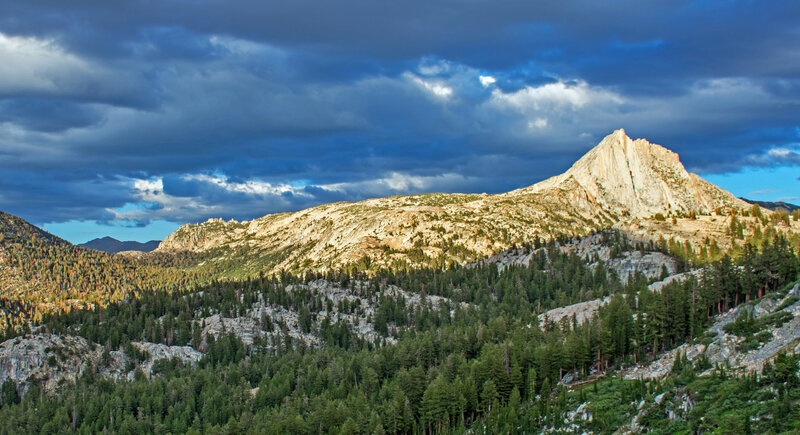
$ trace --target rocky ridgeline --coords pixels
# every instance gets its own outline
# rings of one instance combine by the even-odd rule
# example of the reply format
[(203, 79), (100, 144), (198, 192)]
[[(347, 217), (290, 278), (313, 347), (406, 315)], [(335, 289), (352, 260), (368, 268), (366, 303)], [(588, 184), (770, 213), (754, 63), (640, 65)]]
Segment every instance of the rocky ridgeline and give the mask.
[(541, 434), (552, 434), (575, 433), (588, 433), (582, 430), (582, 425), (592, 422), (594, 417), (589, 405), (589, 402), (583, 402), (577, 409), (567, 412), (564, 418), (561, 426), (557, 428), (553, 426), (545, 428), (541, 431)]
[[(630, 407), (636, 413), (629, 423), (617, 429), (614, 434), (623, 434), (642, 433), (646, 431), (646, 427), (642, 427), (641, 420), (654, 406), (663, 406), (665, 412), (664, 417), (670, 420), (686, 419), (696, 403), (689, 393), (680, 389), (676, 394), (669, 396), (665, 392), (654, 397), (650, 404), (645, 400), (630, 403)], [(575, 433), (589, 434), (593, 432), (585, 430), (585, 426), (593, 421), (592, 402), (583, 402), (574, 410), (566, 412), (562, 425), (558, 428), (550, 427), (545, 429), (542, 433)]]
[[(650, 280), (660, 277), (665, 270), (668, 275), (675, 275), (678, 269), (677, 261), (671, 256), (655, 251), (628, 250), (615, 255), (613, 249), (603, 241), (604, 233), (596, 233), (582, 237), (574, 238), (559, 247), (563, 252), (572, 252), (584, 259), (595, 259), (596, 261), (589, 266), (594, 267), (602, 263), (608, 269), (613, 270), (624, 285), (630, 276), (640, 273)], [(632, 245), (646, 240), (624, 235), (628, 243)]]
[(689, 412), (693, 409), (696, 403), (690, 394), (684, 390), (678, 390), (675, 394), (669, 395), (666, 393), (662, 393), (654, 397), (652, 403), (642, 400), (638, 403), (631, 403), (631, 407), (635, 407), (636, 413), (629, 423), (619, 428), (615, 433), (620, 434), (643, 433), (647, 428), (642, 426), (641, 419), (655, 407), (659, 406), (664, 408), (664, 418), (671, 420), (684, 420), (689, 416)]
[[(381, 295), (402, 299), (407, 307), (411, 309), (424, 306), (437, 310), (445, 307), (452, 312), (456, 305), (450, 299), (435, 295), (424, 296), (406, 291), (399, 287), (392, 285), (381, 286), (380, 292), (374, 294), (368, 298), (361, 296), (367, 288), (372, 285), (370, 281), (352, 281), (352, 287), (342, 287), (325, 280), (316, 280), (303, 285), (313, 293), (331, 299), (333, 303), (331, 313), (324, 309), (317, 314), (318, 320), (327, 317), (333, 323), (346, 321), (356, 335), (371, 342), (379, 341), (380, 336), (375, 330), (373, 322)], [(339, 312), (338, 307), (340, 301), (356, 302), (360, 308), (355, 314)], [(390, 323), (389, 327), (390, 333), (405, 326)], [(386, 343), (392, 344), (396, 342), (395, 337), (386, 337)], [(466, 308), (468, 304), (462, 303), (462, 308)]]
[[(689, 412), (695, 407), (696, 402), (686, 390), (679, 390), (672, 394), (662, 393), (654, 397), (651, 402), (644, 400), (630, 403), (631, 414), (635, 413), (631, 421), (616, 430), (614, 434), (636, 434), (646, 432), (647, 428), (642, 426), (641, 419), (656, 406), (663, 407), (664, 417), (670, 420), (684, 420), (689, 416)], [(588, 423), (593, 422), (592, 402), (582, 402), (575, 410), (567, 411), (560, 427), (556, 428), (551, 426), (542, 431), (542, 433), (574, 433), (591, 434), (592, 432), (585, 429)]]
[(677, 274), (673, 274), (661, 280), (652, 283), (648, 285), (648, 289), (654, 292), (660, 292), (663, 287), (674, 282), (680, 282), (689, 278), (702, 279), (703, 269), (696, 269), (690, 271)]
[[(217, 338), (228, 332), (234, 333), (246, 347), (253, 345), (254, 339), (258, 337), (266, 340), (267, 348), (273, 349), (281, 345), (285, 336), (289, 337), (294, 344), (301, 343), (310, 347), (318, 346), (321, 342), (320, 337), (315, 334), (303, 332), (299, 324), (299, 317), (298, 313), (280, 306), (266, 305), (262, 302), (256, 302), (247, 312), (244, 316), (232, 317), (223, 317), (217, 314), (201, 319), (204, 326), (201, 335), (202, 342), (200, 348), (205, 349), (209, 333)], [(276, 326), (271, 330), (265, 327), (263, 319), (268, 317)]]
[(0, 344), (0, 383), (10, 380), (16, 383), (19, 393), (23, 393), (35, 384), (40, 384), (48, 391), (53, 391), (63, 382), (71, 382), (91, 370), (100, 375), (116, 380), (132, 380), (139, 369), (147, 377), (152, 376), (152, 367), (156, 360), (176, 358), (187, 364), (196, 364), (200, 359), (202, 354), (187, 346), (173, 346), (144, 342), (136, 342), (130, 343), (144, 355), (144, 359), (134, 360), (122, 350), (116, 350), (105, 353), (103, 347), (89, 342), (82, 337), (44, 333), (35, 333), (27, 336), (13, 338)]
[[(199, 362), (202, 357), (201, 353), (189, 346), (169, 346), (161, 343), (139, 342), (132, 342), (132, 345), (147, 356), (144, 361), (138, 363), (137, 368), (142, 370), (146, 376), (151, 377), (153, 364), (157, 361), (165, 359), (175, 359), (179, 360), (185, 364), (194, 365)], [(133, 371), (123, 372), (125, 377), (130, 381)]]

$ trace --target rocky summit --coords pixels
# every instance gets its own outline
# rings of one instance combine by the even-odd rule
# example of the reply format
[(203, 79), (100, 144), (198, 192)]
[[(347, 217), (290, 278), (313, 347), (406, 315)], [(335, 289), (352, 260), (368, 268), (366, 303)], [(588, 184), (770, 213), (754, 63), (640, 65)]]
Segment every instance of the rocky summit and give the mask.
[[(720, 188), (686, 171), (676, 153), (643, 139), (632, 140), (620, 129), (609, 135), (580, 159), (566, 172), (531, 186), (502, 194), (429, 194), (371, 199), (355, 203), (346, 202), (322, 205), (297, 212), (268, 215), (248, 222), (215, 220), (182, 226), (159, 245), (157, 252), (190, 252), (203, 254), (204, 265), (215, 265), (233, 276), (285, 270), (300, 273), (306, 270), (331, 270), (361, 262), (363, 267), (464, 263), (474, 261), (517, 244), (561, 234), (582, 235), (605, 227), (633, 225), (645, 236), (648, 225), (640, 220), (657, 215), (709, 214), (712, 210), (747, 207), (746, 203)], [(712, 225), (703, 232), (721, 230)]]
[(597, 206), (615, 213), (638, 217), (647, 217), (659, 213), (680, 212), (687, 213), (693, 211), (703, 213), (721, 206), (728, 207), (744, 207), (745, 203), (722, 189), (685, 170), (677, 154), (659, 145), (653, 144), (644, 139), (631, 140), (621, 128), (608, 136), (580, 159), (565, 173), (548, 179), (523, 190), (529, 192), (553, 195), (565, 193), (569, 196), (584, 199), (577, 203), (590, 211)]

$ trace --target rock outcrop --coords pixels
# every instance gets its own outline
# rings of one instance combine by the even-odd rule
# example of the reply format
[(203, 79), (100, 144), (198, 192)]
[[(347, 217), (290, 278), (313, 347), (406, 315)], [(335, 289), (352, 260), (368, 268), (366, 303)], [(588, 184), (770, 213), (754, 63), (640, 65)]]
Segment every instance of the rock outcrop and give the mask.
[(0, 344), (0, 383), (10, 380), (16, 383), (19, 391), (24, 393), (34, 383), (42, 383), (46, 389), (55, 389), (60, 382), (67, 381), (73, 381), (80, 376), (90, 363), (97, 360), (100, 350), (91, 345), (82, 337), (47, 334), (39, 334), (28, 337), (17, 337), (6, 341)]
[[(323, 301), (323, 308), (315, 312), (312, 319), (305, 329), (300, 325), (300, 313), (282, 306), (266, 304), (261, 296), (243, 315), (235, 317), (225, 317), (215, 314), (201, 319), (204, 327), (201, 333), (202, 350), (210, 334), (217, 338), (226, 333), (232, 333), (241, 339), (245, 346), (251, 346), (258, 336), (269, 350), (285, 343), (286, 338), (290, 338), (293, 344), (302, 344), (309, 347), (316, 347), (322, 344), (321, 326), (324, 321), (331, 325), (346, 324), (349, 330), (358, 337), (371, 343), (383, 342), (393, 345), (397, 340), (393, 334), (407, 325), (395, 325), (392, 321), (387, 324), (387, 336), (380, 334), (376, 329), (375, 320), (377, 308), (382, 297), (391, 297), (413, 309), (424, 306), (434, 310), (445, 309), (452, 311), (456, 308), (455, 302), (443, 297), (434, 295), (424, 296), (406, 291), (394, 285), (379, 285), (377, 293), (371, 290), (373, 282), (352, 280), (349, 287), (343, 287), (327, 280), (320, 279), (305, 283), (290, 285), (285, 289), (289, 292), (309, 292)], [(344, 306), (357, 307), (356, 309), (342, 310)], [(461, 302), (460, 307), (467, 309), (469, 305)]]
[(579, 325), (592, 318), (597, 312), (599, 308), (607, 304), (611, 301), (611, 296), (607, 297), (574, 304), (549, 310), (539, 315), (538, 317), (541, 327), (548, 322), (558, 324), (563, 318), (570, 319), (574, 318), (578, 325)]
[(154, 363), (161, 359), (177, 359), (188, 365), (195, 365), (202, 357), (201, 353), (187, 346), (169, 346), (162, 344), (143, 342), (130, 343), (146, 356), (143, 361), (133, 361), (123, 350), (112, 350), (105, 354), (103, 347), (89, 342), (85, 339), (78, 336), (39, 333), (10, 339), (0, 344), (0, 384), (10, 380), (17, 385), (18, 392), (22, 394), (34, 385), (41, 385), (46, 391), (55, 391), (63, 382), (72, 382), (89, 370), (114, 380), (134, 380), (136, 370), (141, 370), (145, 376), (151, 377)]
[(194, 365), (202, 359), (203, 354), (189, 346), (169, 346), (161, 343), (139, 342), (130, 343), (140, 351), (145, 353), (147, 357), (144, 362), (140, 363), (138, 367), (144, 372), (146, 376), (151, 376), (154, 363), (159, 360), (166, 359), (176, 359), (187, 365)]
[[(659, 285), (665, 285), (675, 279), (681, 280), (689, 277), (682, 274), (676, 274), (678, 267), (676, 259), (670, 256), (657, 251), (644, 251), (632, 249), (614, 254), (611, 247), (603, 239), (604, 233), (596, 233), (581, 237), (574, 237), (563, 243), (556, 242), (557, 249), (563, 253), (574, 253), (585, 260), (589, 259), (594, 260), (588, 267), (596, 267), (601, 265), (607, 270), (612, 270), (624, 285), (630, 277), (639, 273), (649, 280), (653, 280), (665, 273), (670, 278)], [(466, 264), (465, 267), (473, 267), (484, 264), (496, 264), (501, 271), (511, 266), (529, 266), (534, 256), (546, 252), (545, 248), (532, 249), (518, 248), (513, 248), (498, 253), (476, 262)], [(643, 240), (627, 240), (632, 246)], [(606, 235), (613, 233), (609, 231)]]

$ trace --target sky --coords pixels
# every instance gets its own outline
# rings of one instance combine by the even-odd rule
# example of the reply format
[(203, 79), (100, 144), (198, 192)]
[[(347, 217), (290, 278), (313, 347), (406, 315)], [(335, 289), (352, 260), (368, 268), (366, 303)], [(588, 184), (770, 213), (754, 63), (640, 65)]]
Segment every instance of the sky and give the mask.
[(563, 171), (603, 137), (618, 128), (676, 151), (687, 168), (742, 197), (800, 203), (800, 3), (793, 1), (613, 1), (577, 0), (570, 3), (528, 0), (395, 1), (355, 0), (326, 1), (162, 0), (101, 1), (3, 0), (0, 4), (0, 208), (77, 243), (108, 235), (127, 240), (161, 239), (183, 223), (201, 222), (213, 217), (242, 220), (338, 201), (427, 192), (501, 192), (526, 186)]

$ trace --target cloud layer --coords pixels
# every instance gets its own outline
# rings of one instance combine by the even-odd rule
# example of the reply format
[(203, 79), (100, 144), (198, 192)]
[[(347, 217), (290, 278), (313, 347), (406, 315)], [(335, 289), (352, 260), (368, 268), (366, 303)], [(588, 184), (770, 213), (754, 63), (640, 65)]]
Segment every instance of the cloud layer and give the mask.
[(643, 8), (639, 2), (578, 2), (567, 8), (552, 2), (369, 2), (365, 1), (268, 3), (243, 1), (131, 1), (123, 5), (91, 1), (6, 0), (0, 8), (0, 208), (38, 223), (92, 220), (123, 225), (144, 225), (153, 220), (191, 222), (213, 217), (245, 219), (335, 201), (396, 194), (439, 191), (498, 192), (528, 185), (561, 171), (606, 134), (618, 127), (676, 150), (690, 169), (707, 173), (733, 171), (743, 166), (798, 165), (800, 102), (800, 6), (791, 1), (760, 2), (656, 1)]

